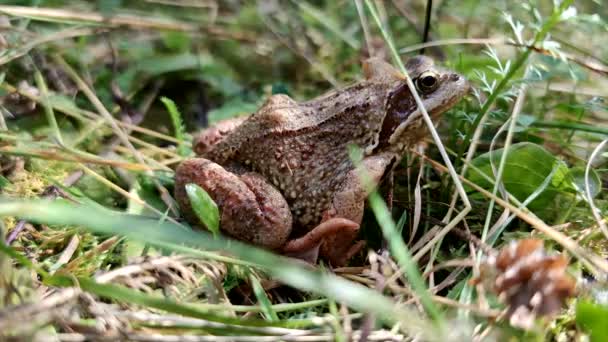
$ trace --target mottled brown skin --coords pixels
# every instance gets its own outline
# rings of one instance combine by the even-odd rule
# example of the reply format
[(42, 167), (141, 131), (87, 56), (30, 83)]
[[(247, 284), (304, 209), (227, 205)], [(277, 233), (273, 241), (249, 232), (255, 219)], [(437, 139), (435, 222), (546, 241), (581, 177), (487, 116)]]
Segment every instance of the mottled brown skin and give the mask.
[[(221, 211), (221, 226), (224, 232), (236, 238), (291, 255), (307, 255), (315, 260), (317, 252), (334, 266), (344, 264), (363, 244), (353, 242), (356, 238), (362, 217), (367, 194), (359, 180), (358, 173), (348, 155), (348, 145), (357, 145), (363, 149), (364, 155), (361, 165), (376, 184), (380, 182), (384, 174), (398, 162), (408, 147), (412, 146), (426, 135), (426, 127), (402, 75), (385, 62), (371, 61), (364, 65), (365, 80), (343, 89), (334, 91), (307, 102), (299, 103), (284, 95), (272, 95), (259, 110), (242, 122), (223, 123), (203, 133), (195, 142), (195, 149), (201, 157), (184, 161), (176, 171), (176, 198), (187, 220), (198, 225), (183, 187), (188, 183), (195, 183), (204, 188), (217, 203)], [(416, 57), (407, 62), (408, 73), (416, 83), (426, 108), (432, 117), (436, 117), (455, 104), (468, 90), (467, 82), (459, 75), (436, 68), (428, 57)]]

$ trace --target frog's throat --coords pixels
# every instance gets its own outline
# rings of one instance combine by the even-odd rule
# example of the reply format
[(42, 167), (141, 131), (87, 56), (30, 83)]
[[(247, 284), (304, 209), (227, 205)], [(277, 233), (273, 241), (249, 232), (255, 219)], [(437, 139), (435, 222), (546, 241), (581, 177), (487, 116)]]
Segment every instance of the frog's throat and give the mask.
[(389, 145), (393, 145), (398, 144), (400, 140), (403, 141), (403, 135), (407, 133), (404, 132), (415, 125), (413, 124), (421, 119), (421, 114), (420, 109), (417, 109), (409, 115), (406, 119), (397, 126), (390, 137), (388, 141)]

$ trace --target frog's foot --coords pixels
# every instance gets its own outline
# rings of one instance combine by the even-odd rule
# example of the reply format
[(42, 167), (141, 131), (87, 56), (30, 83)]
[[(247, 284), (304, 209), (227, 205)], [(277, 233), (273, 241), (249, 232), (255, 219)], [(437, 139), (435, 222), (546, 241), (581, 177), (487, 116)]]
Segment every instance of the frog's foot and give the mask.
[(340, 266), (344, 264), (365, 245), (362, 241), (354, 244), (352, 243), (356, 237), (359, 229), (359, 224), (349, 219), (334, 217), (322, 222), (316, 227), (305, 235), (299, 238), (289, 241), (283, 248), (283, 254), (305, 260), (314, 264), (320, 254), (325, 259), (329, 261), (332, 266)]

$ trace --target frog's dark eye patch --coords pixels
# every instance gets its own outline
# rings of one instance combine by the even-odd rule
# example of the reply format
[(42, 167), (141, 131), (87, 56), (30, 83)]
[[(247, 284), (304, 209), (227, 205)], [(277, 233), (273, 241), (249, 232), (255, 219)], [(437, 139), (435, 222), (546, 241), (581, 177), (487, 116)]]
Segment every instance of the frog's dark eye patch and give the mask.
[(417, 90), (423, 94), (427, 94), (436, 90), (439, 85), (439, 76), (436, 72), (430, 71), (425, 71), (417, 78), (415, 82)]

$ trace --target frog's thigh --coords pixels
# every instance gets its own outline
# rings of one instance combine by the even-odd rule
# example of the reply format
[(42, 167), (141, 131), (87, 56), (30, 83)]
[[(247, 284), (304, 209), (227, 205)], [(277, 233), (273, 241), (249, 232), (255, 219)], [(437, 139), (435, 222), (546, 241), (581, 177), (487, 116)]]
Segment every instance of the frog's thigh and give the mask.
[(192, 222), (199, 222), (192, 209), (184, 187), (187, 183), (195, 183), (206, 190), (220, 208), (220, 225), (222, 230), (233, 237), (250, 242), (257, 245), (273, 249), (280, 247), (286, 242), (291, 231), (292, 223), (292, 217), (287, 203), (278, 190), (270, 184), (261, 176), (255, 173), (234, 174), (217, 164), (204, 158), (195, 158), (184, 162), (177, 168), (176, 173), (175, 195), (185, 218)]

